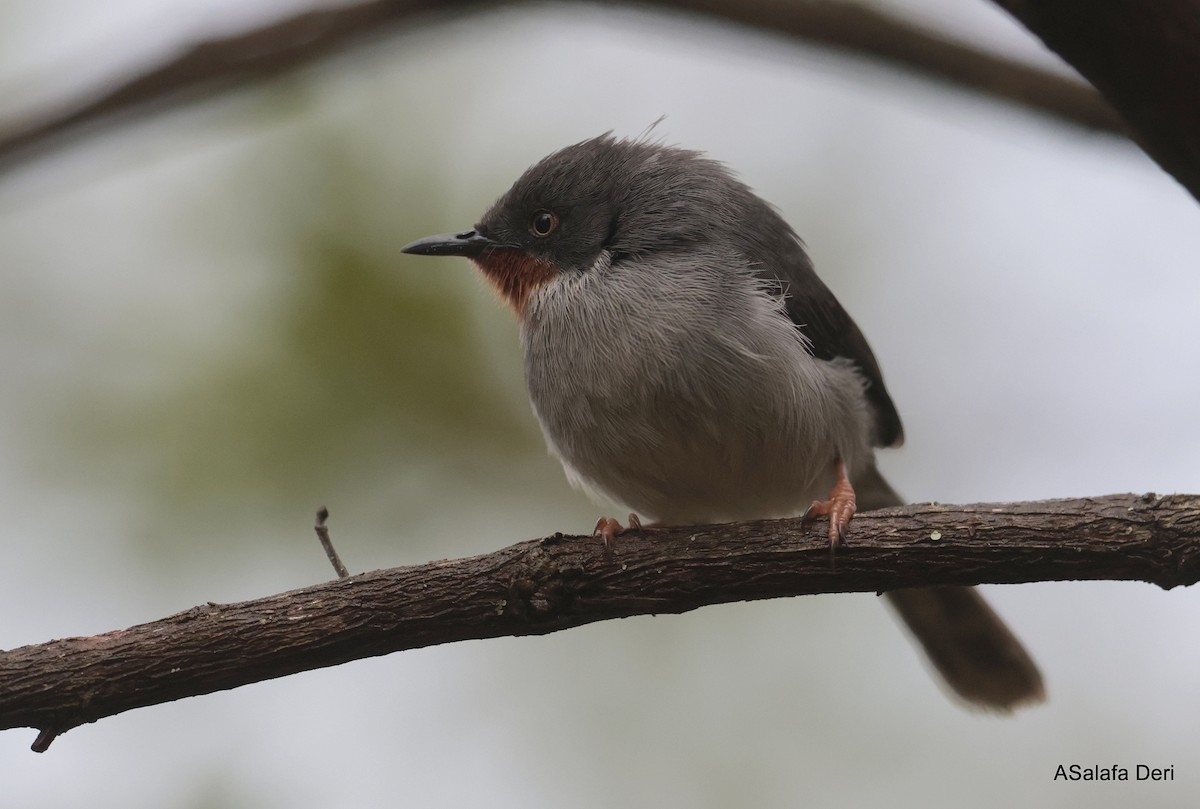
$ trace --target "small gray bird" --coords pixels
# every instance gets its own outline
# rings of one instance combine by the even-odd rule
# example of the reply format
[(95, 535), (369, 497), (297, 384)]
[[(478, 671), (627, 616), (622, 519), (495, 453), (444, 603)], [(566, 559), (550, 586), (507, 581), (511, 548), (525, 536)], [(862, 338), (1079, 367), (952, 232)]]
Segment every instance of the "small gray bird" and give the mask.
[[(864, 335), (817, 275), (799, 237), (777, 212), (720, 164), (692, 151), (604, 135), (561, 149), (528, 169), (471, 230), (421, 239), (403, 248), (408, 254), (469, 257), (519, 317), (529, 397), (551, 450), (573, 482), (658, 524), (681, 525), (793, 516), (827, 517), (831, 547), (842, 542), (857, 505), (868, 510), (902, 503), (875, 467), (874, 448), (901, 445), (902, 424)], [(894, 591), (887, 596), (951, 688), (972, 705), (1003, 712), (1044, 698), (1040, 673), (1019, 642), (979, 595), (968, 587)], [(603, 518), (597, 528), (610, 540), (620, 524)]]

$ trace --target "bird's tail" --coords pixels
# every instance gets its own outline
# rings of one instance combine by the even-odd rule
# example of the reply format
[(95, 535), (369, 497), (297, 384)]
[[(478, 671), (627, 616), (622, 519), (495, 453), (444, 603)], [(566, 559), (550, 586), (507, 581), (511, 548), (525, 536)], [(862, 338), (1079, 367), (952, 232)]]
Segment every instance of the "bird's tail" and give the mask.
[[(1010, 712), (1023, 705), (1039, 703), (1046, 697), (1039, 669), (1020, 642), (977, 591), (968, 587), (939, 587), (923, 589), (903, 589), (885, 593), (886, 597), (923, 649), (929, 660), (948, 686), (960, 697), (975, 707), (1000, 712)], [(854, 481), (859, 511), (904, 504), (902, 500), (873, 466)]]

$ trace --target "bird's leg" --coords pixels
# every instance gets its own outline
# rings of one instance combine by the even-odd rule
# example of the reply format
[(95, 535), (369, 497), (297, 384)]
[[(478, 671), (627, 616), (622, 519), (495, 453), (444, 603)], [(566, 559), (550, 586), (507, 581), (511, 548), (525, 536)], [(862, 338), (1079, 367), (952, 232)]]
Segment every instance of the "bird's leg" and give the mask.
[(611, 556), (611, 547), (617, 536), (628, 531), (640, 531), (642, 527), (641, 521), (635, 513), (629, 513), (627, 521), (628, 527), (623, 527), (620, 522), (615, 519), (607, 517), (601, 517), (597, 522), (593, 532), (593, 536), (599, 536), (603, 539), (606, 556)]
[(819, 517), (829, 517), (828, 533), (831, 553), (840, 545), (845, 543), (848, 526), (856, 511), (856, 495), (848, 477), (845, 461), (840, 458), (836, 462), (836, 471), (837, 479), (830, 492), (829, 499), (814, 501), (802, 517), (802, 525), (807, 525), (810, 520)]

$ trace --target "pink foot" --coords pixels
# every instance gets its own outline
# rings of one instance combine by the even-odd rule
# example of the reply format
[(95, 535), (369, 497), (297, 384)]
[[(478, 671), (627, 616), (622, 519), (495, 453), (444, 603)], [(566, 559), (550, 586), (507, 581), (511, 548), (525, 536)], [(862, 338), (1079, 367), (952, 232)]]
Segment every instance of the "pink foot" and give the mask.
[(829, 499), (814, 501), (802, 517), (802, 525), (806, 525), (812, 520), (819, 517), (828, 517), (829, 523), (828, 532), (831, 554), (839, 546), (845, 543), (849, 524), (856, 511), (856, 496), (848, 478), (844, 461), (838, 459), (837, 464), (837, 480), (830, 492)]

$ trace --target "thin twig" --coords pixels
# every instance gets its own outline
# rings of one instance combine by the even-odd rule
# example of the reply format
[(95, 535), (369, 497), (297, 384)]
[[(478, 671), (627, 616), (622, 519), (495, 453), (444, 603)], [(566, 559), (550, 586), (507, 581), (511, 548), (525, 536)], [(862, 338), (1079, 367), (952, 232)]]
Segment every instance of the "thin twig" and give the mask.
[(350, 574), (338, 555), (332, 543), (326, 523), (329, 516), (328, 508), (321, 506), (316, 513), (316, 520), (314, 528), (328, 558), (339, 578), (347, 578)]
[(59, 731), (49, 728), (44, 728), (40, 730), (31, 746), (33, 752), (41, 753), (46, 751), (57, 736)]

